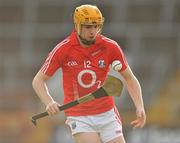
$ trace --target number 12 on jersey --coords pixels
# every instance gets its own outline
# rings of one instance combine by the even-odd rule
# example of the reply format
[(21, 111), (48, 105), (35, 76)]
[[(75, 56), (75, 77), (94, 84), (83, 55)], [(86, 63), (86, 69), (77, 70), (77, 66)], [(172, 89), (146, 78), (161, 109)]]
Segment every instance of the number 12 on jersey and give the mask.
[(91, 61), (87, 60), (89, 61), (84, 61), (84, 68), (91, 68)]

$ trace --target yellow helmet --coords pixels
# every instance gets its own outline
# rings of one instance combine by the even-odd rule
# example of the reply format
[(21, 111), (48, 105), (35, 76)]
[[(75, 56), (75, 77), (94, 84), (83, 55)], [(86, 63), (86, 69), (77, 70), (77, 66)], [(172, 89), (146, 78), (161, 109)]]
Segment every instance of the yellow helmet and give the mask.
[(77, 33), (80, 35), (81, 26), (82, 24), (93, 25), (99, 25), (100, 29), (99, 27), (99, 32), (101, 31), (103, 24), (104, 20), (104, 16), (103, 18), (101, 11), (97, 8), (97, 6), (90, 5), (88, 4), (84, 4), (86, 5), (82, 5), (76, 8), (74, 14), (74, 22)]

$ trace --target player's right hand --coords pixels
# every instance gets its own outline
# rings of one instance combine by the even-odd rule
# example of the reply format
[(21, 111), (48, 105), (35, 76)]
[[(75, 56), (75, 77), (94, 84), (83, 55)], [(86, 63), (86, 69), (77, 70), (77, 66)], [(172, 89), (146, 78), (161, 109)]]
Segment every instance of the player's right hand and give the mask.
[(55, 115), (59, 113), (59, 108), (57, 108), (61, 105), (60, 104), (54, 101), (50, 102), (46, 107), (46, 111), (48, 112), (48, 114), (52, 116), (53, 115)]

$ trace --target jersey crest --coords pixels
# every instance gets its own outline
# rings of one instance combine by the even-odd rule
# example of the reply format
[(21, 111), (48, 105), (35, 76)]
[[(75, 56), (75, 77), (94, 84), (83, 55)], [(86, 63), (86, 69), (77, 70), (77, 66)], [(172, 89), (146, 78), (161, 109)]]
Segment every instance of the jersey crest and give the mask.
[(106, 65), (104, 59), (103, 61), (102, 59), (98, 61), (98, 67), (101, 68), (105, 68)]

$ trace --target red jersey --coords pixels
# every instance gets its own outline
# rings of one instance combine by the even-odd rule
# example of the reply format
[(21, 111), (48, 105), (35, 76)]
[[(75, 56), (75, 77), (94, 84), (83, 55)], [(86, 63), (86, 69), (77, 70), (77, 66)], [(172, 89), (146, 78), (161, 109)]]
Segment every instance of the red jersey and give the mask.
[[(43, 73), (49, 76), (52, 76), (58, 68), (62, 68), (63, 77), (64, 99), (64, 103), (67, 103), (94, 91), (98, 89), (104, 82), (109, 71), (110, 64), (115, 60), (121, 61), (122, 65), (120, 72), (126, 69), (127, 63), (123, 53), (119, 45), (114, 41), (109, 39), (104, 36), (100, 35), (96, 36), (96, 43), (87, 48), (82, 47), (79, 42), (75, 31), (73, 31), (72, 34), (63, 41), (56, 46), (50, 53), (42, 67), (41, 70)], [(68, 116), (78, 116), (98, 114), (109, 110), (114, 107), (114, 102), (113, 97), (109, 96), (100, 98), (78, 105), (69, 109), (65, 110), (65, 114)]]

